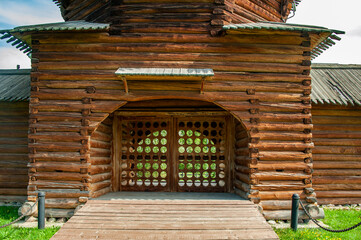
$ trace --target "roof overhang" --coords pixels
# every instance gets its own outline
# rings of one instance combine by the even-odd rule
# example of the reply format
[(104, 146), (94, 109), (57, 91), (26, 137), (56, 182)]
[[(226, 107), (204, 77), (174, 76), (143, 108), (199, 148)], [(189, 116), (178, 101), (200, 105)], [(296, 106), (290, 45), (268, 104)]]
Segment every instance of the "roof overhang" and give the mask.
[(7, 43), (10, 43), (21, 51), (30, 56), (32, 51), (31, 44), (31, 34), (35, 32), (88, 32), (99, 32), (108, 31), (110, 26), (109, 24), (99, 23), (95, 23), (87, 22), (82, 20), (80, 21), (73, 21), (53, 23), (33, 25), (23, 26), (16, 27), (13, 29), (0, 30), (0, 39), (6, 39)]
[(337, 43), (334, 42), (334, 40), (341, 40), (342, 39), (336, 35), (341, 34), (345, 34), (344, 31), (335, 30), (322, 27), (306, 25), (294, 24), (283, 23), (267, 22), (258, 22), (256, 23), (232, 24), (223, 26), (223, 28), (227, 34), (239, 34), (260, 31), (269, 31), (270, 33), (278, 31), (287, 32), (313, 33), (311, 37), (311, 56), (313, 60), (320, 55), (326, 50)]
[(142, 81), (157, 80), (157, 81), (161, 80), (170, 81), (174, 80), (176, 81), (180, 80), (185, 81), (200, 81), (200, 93), (203, 93), (204, 84), (206, 80), (213, 77), (214, 73), (213, 69), (206, 69), (184, 68), (120, 68), (114, 73), (119, 77), (120, 77), (123, 82), (126, 93), (129, 92), (127, 80), (136, 81)]

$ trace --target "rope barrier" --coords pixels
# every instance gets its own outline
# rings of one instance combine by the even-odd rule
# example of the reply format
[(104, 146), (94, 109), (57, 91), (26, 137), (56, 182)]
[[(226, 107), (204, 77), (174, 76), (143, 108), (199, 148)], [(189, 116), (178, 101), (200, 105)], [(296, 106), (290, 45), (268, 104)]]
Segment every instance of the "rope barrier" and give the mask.
[(310, 220), (316, 224), (319, 227), (324, 230), (331, 232), (337, 233), (346, 232), (354, 229), (360, 226), (361, 224), (361, 222), (351, 227), (344, 229), (337, 230), (329, 229), (320, 225), (319, 221), (315, 219), (312, 218), (312, 217), (306, 209), (303, 204), (302, 201), (299, 201), (300, 204), (306, 214)]
[(32, 205), (30, 209), (25, 213), (13, 221), (7, 224), (0, 226), (0, 229), (7, 227), (19, 221), (26, 216), (31, 212), (34, 206), (36, 206), (39, 200), (39, 197), (34, 204), (35, 205)]

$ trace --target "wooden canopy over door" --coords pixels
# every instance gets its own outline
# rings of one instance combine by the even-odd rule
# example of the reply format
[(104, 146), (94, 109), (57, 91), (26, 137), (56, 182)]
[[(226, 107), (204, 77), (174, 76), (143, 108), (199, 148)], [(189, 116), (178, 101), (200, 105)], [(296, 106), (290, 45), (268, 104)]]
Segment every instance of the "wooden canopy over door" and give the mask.
[(120, 115), (115, 118), (118, 122), (116, 131), (115, 146), (121, 149), (116, 150), (115, 163), (119, 165), (119, 171), (115, 171), (114, 177), (119, 179), (120, 191), (167, 191), (190, 192), (228, 192), (230, 188), (230, 167), (229, 154), (227, 150), (227, 128), (229, 117), (222, 115), (208, 117), (200, 116), (185, 117), (181, 116), (143, 117), (125, 117)]

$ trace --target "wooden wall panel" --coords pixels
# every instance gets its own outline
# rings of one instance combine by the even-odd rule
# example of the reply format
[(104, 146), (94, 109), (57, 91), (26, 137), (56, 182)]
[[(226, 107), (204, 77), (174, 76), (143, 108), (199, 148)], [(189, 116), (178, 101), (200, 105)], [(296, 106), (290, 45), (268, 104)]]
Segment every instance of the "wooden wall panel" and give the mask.
[(184, 0), (149, 0), (135, 1), (131, 0), (127, 1), (111, 0), (73, 0), (63, 5), (62, 16), (67, 21), (84, 20), (94, 22), (102, 22), (111, 23), (111, 32), (114, 34), (120, 34), (126, 32), (151, 32), (155, 30), (166, 32), (174, 32), (201, 33), (210, 32), (215, 33), (219, 32), (222, 26), (228, 24), (244, 23), (266, 21), (279, 22), (286, 21), (292, 7), (292, 0), (198, 0), (194, 1)]
[[(94, 179), (98, 174), (90, 174), (93, 168), (92, 153), (103, 154), (103, 151), (92, 151), (92, 135), (96, 128), (114, 111), (128, 102), (132, 102), (163, 99), (182, 99), (212, 102), (228, 111), (242, 123), (249, 137), (249, 143), (244, 142), (244, 152), (240, 153), (245, 162), (237, 164), (253, 169), (248, 175), (251, 183), (248, 197), (257, 203), (288, 200), (293, 192), (301, 193), (302, 199), (310, 203), (316, 202), (311, 183), (312, 163), (312, 145), (310, 104), (309, 47), (302, 46), (302, 42), (310, 40), (310, 36), (295, 32), (284, 32), (276, 37), (270, 32), (256, 30), (252, 33), (227, 35), (223, 37), (212, 37), (208, 34), (190, 34), (157, 32), (136, 34), (126, 32), (120, 36), (109, 36), (105, 33), (71, 33), (71, 37), (66, 33), (36, 34), (32, 35), (34, 46), (32, 80), (30, 128), (34, 141), (30, 146), (32, 162), (30, 189), (35, 188), (39, 181), (56, 181), (62, 186), (70, 181), (79, 187), (70, 191), (63, 187), (56, 190), (45, 188), (53, 198), (75, 198), (91, 196), (94, 181), (101, 182), (107, 179)], [(137, 77), (129, 78), (129, 94), (125, 94), (123, 83), (114, 74), (119, 67), (137, 67), (212, 68), (215, 72), (214, 78), (204, 84), (204, 94), (199, 93), (199, 80), (185, 81), (178, 79)], [(270, 211), (285, 211), (280, 207), (264, 207), (265, 214)], [(35, 199), (34, 191), (29, 191), (29, 199)], [(43, 161), (48, 163), (42, 166)]]
[(91, 137), (90, 144), (91, 149), (90, 154), (90, 165), (91, 163), (90, 172), (91, 179), (90, 184), (90, 197), (95, 198), (105, 194), (111, 191), (112, 165), (112, 155), (113, 147), (112, 149), (113, 139), (113, 121), (111, 117), (109, 117), (101, 123), (98, 127), (93, 133)]
[(28, 123), (29, 107), (28, 102), (0, 102), (0, 202), (4, 203), (19, 202), (23, 202), (26, 200), (28, 180), (28, 142), (27, 138), (28, 134)]
[(313, 153), (314, 164), (313, 183), (317, 196), (318, 200), (320, 204), (355, 204), (360, 202), (361, 196), (361, 190), (360, 186), (361, 178), (361, 123), (360, 119), (361, 113), (359, 106), (347, 106), (327, 105), (318, 104), (313, 106), (312, 114), (313, 114), (314, 129), (313, 134), (315, 146)]

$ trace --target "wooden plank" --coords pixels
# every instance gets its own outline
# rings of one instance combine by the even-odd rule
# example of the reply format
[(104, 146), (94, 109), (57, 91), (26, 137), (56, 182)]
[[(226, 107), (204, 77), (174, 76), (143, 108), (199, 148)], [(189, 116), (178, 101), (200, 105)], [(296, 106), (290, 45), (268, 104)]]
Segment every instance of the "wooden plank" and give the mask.
[(52, 239), (94, 239), (119, 239), (119, 236), (125, 236), (130, 239), (279, 239), (273, 231), (264, 218), (258, 211), (255, 205), (249, 201), (241, 200), (218, 200), (210, 199), (188, 200), (171, 200), (167, 199), (163, 200), (159, 199), (153, 200), (134, 200), (129, 199), (105, 200), (89, 200), (84, 207), (79, 210), (53, 237)]

